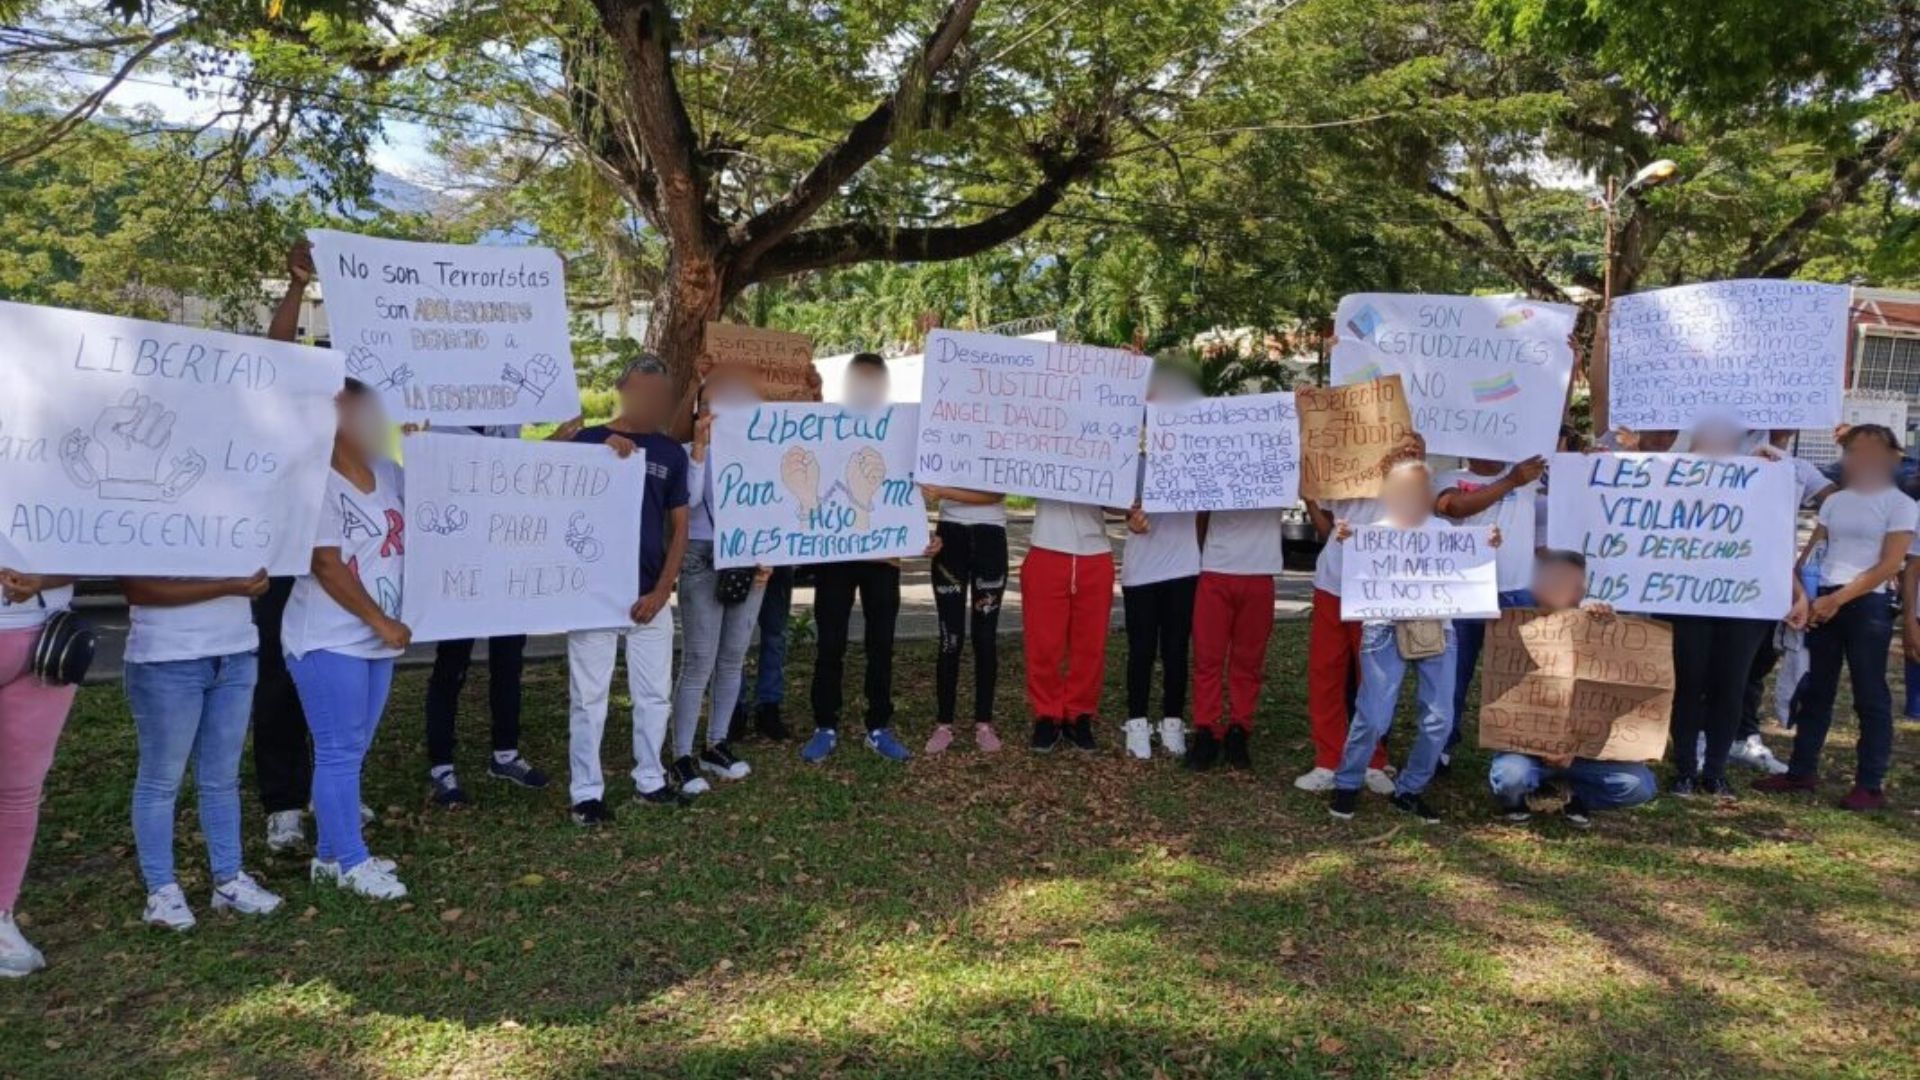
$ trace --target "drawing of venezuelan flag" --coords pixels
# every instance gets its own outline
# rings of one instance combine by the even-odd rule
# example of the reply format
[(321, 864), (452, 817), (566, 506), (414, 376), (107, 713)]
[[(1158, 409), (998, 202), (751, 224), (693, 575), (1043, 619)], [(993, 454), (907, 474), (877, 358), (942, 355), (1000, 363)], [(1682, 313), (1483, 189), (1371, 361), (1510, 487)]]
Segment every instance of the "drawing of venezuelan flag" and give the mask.
[(1471, 391), (1476, 402), (1482, 404), (1500, 401), (1517, 396), (1521, 391), (1512, 373), (1503, 373), (1498, 376), (1486, 379), (1472, 380)]
[(1349, 384), (1373, 381), (1382, 377), (1383, 371), (1378, 363), (1370, 363), (1352, 372), (1347, 380)]

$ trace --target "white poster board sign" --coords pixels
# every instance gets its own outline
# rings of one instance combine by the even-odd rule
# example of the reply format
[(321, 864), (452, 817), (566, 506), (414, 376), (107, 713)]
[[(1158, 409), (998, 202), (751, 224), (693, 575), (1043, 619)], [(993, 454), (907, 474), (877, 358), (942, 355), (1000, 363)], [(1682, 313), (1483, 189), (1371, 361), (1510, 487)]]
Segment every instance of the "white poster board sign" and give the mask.
[(919, 418), (917, 477), (923, 483), (1105, 506), (1127, 505), (1136, 486), (1146, 383), (1152, 365), (1149, 357), (1117, 349), (1033, 341), (986, 334), (937, 330), (927, 340)]
[(1403, 376), (1414, 425), (1432, 453), (1508, 461), (1551, 453), (1555, 448), (1574, 360), (1570, 339), (1579, 309), (1517, 297), (1474, 297), (1414, 294), (1363, 293), (1342, 297), (1335, 319), (1336, 339), (1331, 358), (1334, 383), (1344, 385), (1396, 374)]
[(1705, 615), (1769, 619), (1785, 617), (1791, 605), (1798, 491), (1792, 464), (1753, 457), (1712, 458), (1685, 454), (1559, 454), (1552, 458), (1548, 546), (1584, 553), (1588, 563), (1588, 596), (1630, 613)]
[(1736, 280), (1683, 286), (1616, 297), (1608, 323), (1611, 423), (1635, 430), (1685, 430), (1703, 416), (1733, 414), (1752, 429), (1830, 428), (1840, 422), (1851, 290), (1845, 286), (1774, 280)]
[(1492, 527), (1463, 527), (1434, 523), (1414, 529), (1377, 525), (1356, 525), (1343, 543), (1341, 617), (1345, 621), (1396, 621), (1414, 619), (1493, 618), (1498, 616), (1496, 550), (1491, 541)]
[(924, 553), (929, 541), (925, 506), (913, 473), (917, 415), (914, 406), (897, 405), (874, 411), (856, 411), (838, 405), (765, 403), (756, 406), (715, 412), (710, 460), (712, 504), (694, 513), (712, 512), (715, 526), (715, 560), (717, 567), (774, 566), (910, 557)]
[(561, 632), (628, 626), (630, 608), (639, 597), (639, 551), (645, 463), (642, 451), (622, 459), (602, 445), (542, 442), (429, 432), (407, 436), (403, 442), (408, 521), (402, 618), (418, 641)]
[(0, 302), (0, 560), (0, 566), (35, 573), (209, 577), (249, 576), (261, 568), (284, 576), (308, 571), (336, 424), (334, 400), (343, 382), (341, 360), (332, 352), (257, 338), (54, 308)]
[(1899, 391), (1870, 391), (1857, 389), (1847, 391), (1844, 397), (1842, 423), (1850, 427), (1868, 424), (1875, 424), (1886, 427), (1905, 443), (1909, 416), (1909, 398)]
[(568, 419), (580, 413), (579, 397), (571, 353), (563, 267), (557, 254), (545, 248), (417, 243), (317, 229), (307, 232), (324, 292), (333, 348), (346, 356), (347, 373), (378, 390), (395, 419), (466, 425), (510, 424)]
[(1299, 500), (1300, 458), (1300, 426), (1293, 393), (1272, 393), (1200, 400), (1181, 404), (1147, 405), (1147, 459), (1141, 495), (1142, 508), (1149, 512), (1180, 512), (1293, 507)]

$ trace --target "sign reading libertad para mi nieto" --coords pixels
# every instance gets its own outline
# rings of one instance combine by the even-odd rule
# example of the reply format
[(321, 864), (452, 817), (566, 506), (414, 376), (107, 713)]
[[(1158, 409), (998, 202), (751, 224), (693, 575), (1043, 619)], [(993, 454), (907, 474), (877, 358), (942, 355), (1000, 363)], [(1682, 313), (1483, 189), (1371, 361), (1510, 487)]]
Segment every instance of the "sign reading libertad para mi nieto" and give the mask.
[(307, 572), (335, 429), (334, 399), (342, 383), (341, 360), (331, 352), (249, 337), (69, 310), (0, 302), (0, 494), (0, 566), (37, 573), (211, 577), (246, 576), (263, 568), (280, 575)]

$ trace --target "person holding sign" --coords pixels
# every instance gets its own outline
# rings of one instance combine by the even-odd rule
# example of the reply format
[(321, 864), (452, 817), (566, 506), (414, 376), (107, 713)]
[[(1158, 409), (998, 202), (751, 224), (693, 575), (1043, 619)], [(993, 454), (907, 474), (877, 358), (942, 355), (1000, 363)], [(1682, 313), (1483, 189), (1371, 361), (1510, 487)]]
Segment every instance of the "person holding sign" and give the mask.
[(925, 748), (928, 755), (943, 753), (952, 743), (964, 643), (971, 637), (974, 655), (973, 727), (975, 743), (984, 753), (998, 752), (1003, 745), (992, 724), (998, 671), (997, 628), (1009, 571), (1005, 498), (1002, 494), (926, 485), (924, 495), (940, 504), (936, 535), (942, 544), (933, 561), (934, 590), (940, 634), (936, 676), (938, 722)]
[(372, 899), (399, 899), (408, 895), (390, 860), (371, 857), (362, 836), (361, 771), (390, 690), (395, 661), (411, 642), (411, 630), (398, 620), (403, 582), (405, 512), (401, 469), (383, 455), (390, 428), (377, 396), (363, 383), (350, 378), (338, 399), (338, 426), (310, 573), (295, 580), (280, 636), (314, 743), (313, 799), (318, 838), (309, 876)]
[(34, 670), (33, 655), (49, 618), (71, 606), (73, 578), (26, 574), (0, 566), (0, 978), (25, 976), (46, 967), (44, 956), (25, 939), (13, 915), (37, 831), (44, 781), (77, 691), (77, 686), (44, 682)]
[[(1188, 752), (1184, 718), (1195, 595), (1201, 567), (1198, 513), (1169, 511), (1147, 514), (1137, 498), (1129, 514), (1120, 570), (1127, 639), (1127, 684), (1128, 720), (1124, 727), (1127, 752), (1138, 760), (1150, 759), (1155, 727), (1149, 719), (1152, 680), (1156, 658), (1162, 673), (1162, 708), (1157, 730), (1163, 748), (1178, 759)], [(1201, 397), (1199, 387), (1186, 372), (1157, 364), (1148, 386), (1149, 402), (1188, 401)], [(1148, 463), (1144, 456), (1140, 467), (1142, 495), (1146, 486)]]
[(1221, 755), (1234, 770), (1251, 769), (1250, 738), (1274, 622), (1274, 577), (1283, 570), (1283, 515), (1279, 509), (1214, 511), (1201, 518), (1201, 568), (1194, 603), (1193, 651), (1195, 667), (1194, 733), (1185, 756), (1186, 767), (1200, 772), (1211, 768)]
[(1880, 810), (1886, 804), (1882, 786), (1891, 757), (1893, 725), (1887, 666), (1893, 631), (1892, 599), (1886, 588), (1899, 574), (1920, 522), (1920, 508), (1892, 483), (1901, 452), (1897, 437), (1886, 427), (1871, 424), (1854, 426), (1843, 440), (1843, 486), (1821, 505), (1817, 525), (1800, 559), (1803, 565), (1820, 546), (1818, 593), (1811, 606), (1807, 644), (1811, 664), (1787, 773), (1755, 782), (1756, 791), (1809, 793), (1817, 789), (1819, 760), (1831, 723), (1842, 663), (1849, 669), (1860, 730), (1854, 788), (1838, 805), (1854, 811)]
[(1034, 719), (1029, 747), (1040, 754), (1053, 751), (1064, 737), (1076, 748), (1089, 751), (1097, 748), (1092, 722), (1102, 687), (1115, 572), (1102, 507), (1044, 499), (1037, 502), (1030, 549), (1021, 567), (1027, 697)]

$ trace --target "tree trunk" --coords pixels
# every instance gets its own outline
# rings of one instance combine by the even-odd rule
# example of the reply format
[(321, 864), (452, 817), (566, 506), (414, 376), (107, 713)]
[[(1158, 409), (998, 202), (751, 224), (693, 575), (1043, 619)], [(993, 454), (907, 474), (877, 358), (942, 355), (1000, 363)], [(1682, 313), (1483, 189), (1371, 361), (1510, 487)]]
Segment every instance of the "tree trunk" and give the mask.
[(667, 433), (680, 440), (690, 436), (692, 399), (697, 390), (696, 367), (702, 347), (705, 324), (719, 320), (727, 299), (724, 273), (713, 264), (670, 256), (662, 283), (656, 292), (648, 321), (646, 346), (665, 363), (673, 383), (675, 400), (681, 404), (666, 426)]

